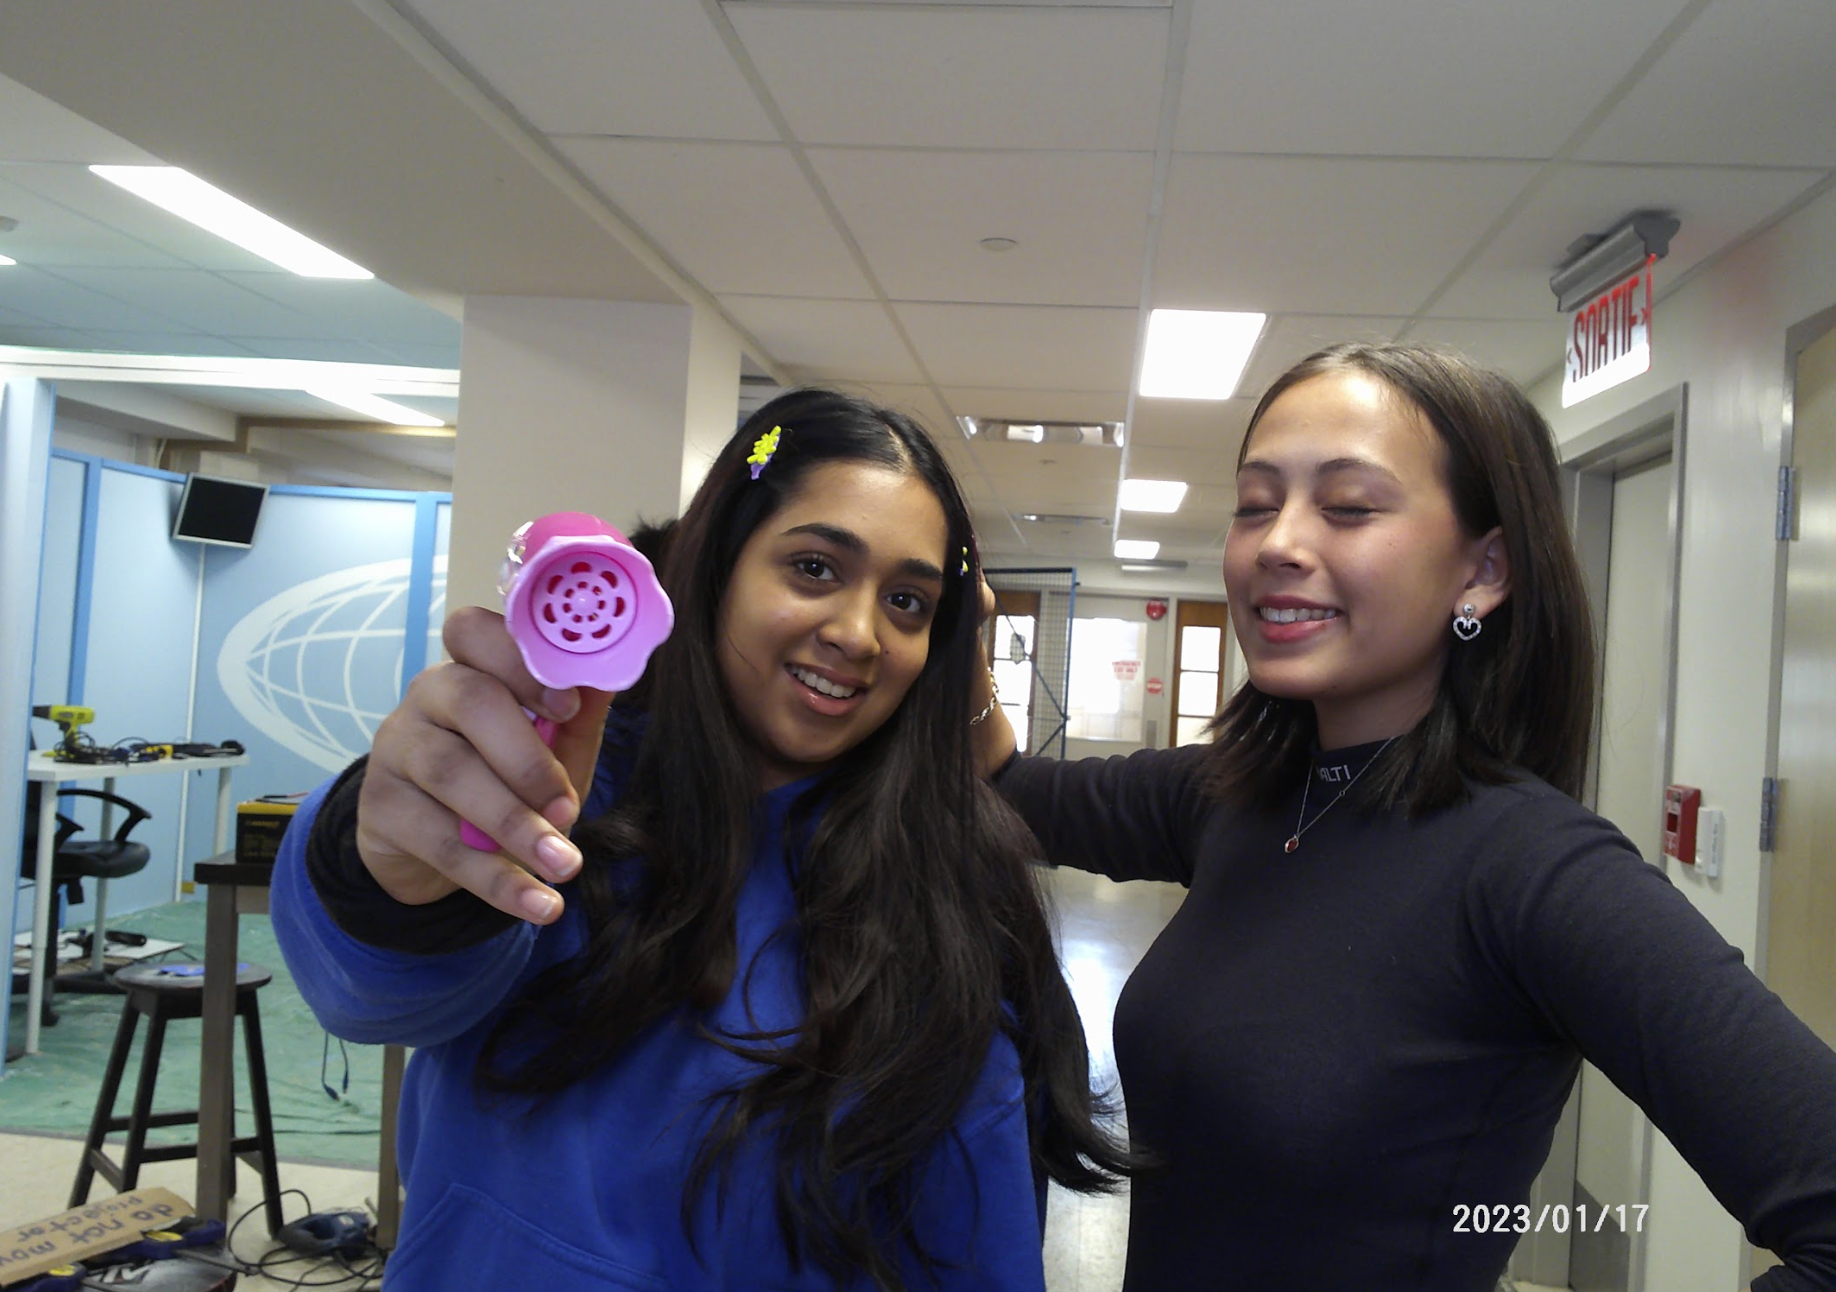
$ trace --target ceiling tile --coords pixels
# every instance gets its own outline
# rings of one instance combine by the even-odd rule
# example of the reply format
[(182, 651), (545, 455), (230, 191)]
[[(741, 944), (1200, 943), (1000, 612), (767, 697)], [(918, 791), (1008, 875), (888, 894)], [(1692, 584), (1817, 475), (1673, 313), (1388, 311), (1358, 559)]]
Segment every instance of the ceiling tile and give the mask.
[(672, 0), (619, 0), (616, 4), (574, 3), (569, 0), (523, 0), (510, 6), (494, 0), (399, 0), (524, 117), (545, 133), (772, 140), (776, 133), (700, 5)]
[[(112, 265), (117, 264), (155, 268), (179, 265), (214, 271), (277, 271), (276, 265), (89, 172), (83, 165), (0, 166), (0, 177), (32, 192), (57, 209), (54, 229), (71, 222), (74, 233), (89, 239), (60, 259), (59, 263)], [(26, 217), (21, 216), (21, 229), (14, 236), (26, 232)], [(83, 227), (86, 223), (106, 232), (98, 234)]]
[(1244, 412), (1245, 421), (1264, 391), (1294, 365), (1320, 349), (1344, 342), (1382, 342), (1394, 339), (1409, 320), (1404, 317), (1283, 314), (1270, 319), (1239, 385), (1239, 398), (1250, 401)]
[(97, 343), (88, 332), (39, 324), (10, 322), (0, 317), (0, 344), (62, 350), (88, 350), (96, 348)]
[(1209, 507), (1196, 507), (1189, 513), (1184, 509), (1176, 515), (1163, 516), (1141, 513), (1124, 513), (1122, 537), (1156, 540), (1162, 544), (1161, 558), (1179, 558), (1194, 552), (1206, 552), (1219, 548), (1229, 524), (1229, 517), (1215, 500)]
[[(1413, 326), (1403, 339), (1409, 342), (1454, 350), (1486, 367), (1497, 370), (1521, 386), (1528, 386), (1546, 372), (1563, 365), (1567, 326), (1553, 310), (1542, 320), (1500, 321), (1427, 318)], [(1661, 309), (1657, 344), (1661, 345), (1662, 313)]]
[[(1131, 475), (1160, 478), (1142, 467), (1144, 452), (1174, 450), (1198, 454), (1217, 460), (1205, 479), (1233, 481), (1235, 452), (1254, 402), (1246, 398), (1218, 401), (1147, 399), (1136, 399), (1129, 445)], [(1194, 481), (1200, 477), (1182, 475), (1175, 478)]]
[(1387, 0), (1381, 4), (1349, 4), (1342, 0), (1286, 0), (1279, 4), (1194, 4), (1175, 138), (1178, 150), (1383, 156), (1537, 158), (1552, 156), (1661, 32), (1678, 9), (1678, 0), (1541, 0), (1534, 4), (1450, 4), (1445, 0)]
[(910, 355), (879, 303), (796, 299), (779, 297), (728, 295), (720, 297), (721, 305), (781, 363), (799, 369), (802, 380), (918, 384), (921, 378)]
[(365, 343), (377, 352), (380, 362), (415, 367), (455, 369), (460, 367), (458, 346), (427, 345), (388, 339), (382, 339)]
[[(1140, 275), (1151, 194), (1151, 153), (812, 149), (808, 156), (887, 295), (892, 299), (1035, 304), (1136, 306), (1140, 297)], [(1019, 245), (996, 253), (980, 247), (981, 239), (1010, 238)]]
[[(208, 357), (253, 357), (246, 348), (233, 341), (214, 334), (98, 329), (90, 330), (90, 345), (84, 348), (136, 354), (170, 355)], [(238, 407), (233, 388), (224, 392), (219, 406), (230, 408)], [(186, 388), (185, 395), (191, 398), (194, 388)]]
[(60, 271), (60, 277), (167, 318), (188, 329), (228, 336), (241, 335), (292, 336), (313, 334), (314, 320), (214, 275), (190, 269), (171, 270), (68, 268)]
[(1269, 313), (1413, 314), (1530, 180), (1537, 168), (1522, 163), (1264, 158), (1179, 154), (1173, 161), (1156, 264), (1153, 302), (1156, 307), (1258, 310)]
[(896, 302), (895, 308), (933, 380), (941, 386), (1006, 386), (1014, 388), (1111, 390), (1127, 384), (1132, 373), (1138, 310), (987, 305), (983, 306)]
[(1836, 167), (1836, 7), (1827, 0), (1713, 0), (1577, 151), (1578, 158), (1629, 162), (1722, 163)]
[(379, 280), (360, 281), (306, 278), (286, 272), (257, 273), (226, 273), (220, 276), (243, 289), (267, 299), (325, 327), (366, 340), (435, 348), (445, 357), (422, 366), (458, 367), (462, 326), (459, 320)]
[(1682, 221), (1667, 257), (1654, 268), (1654, 287), (1658, 290), (1747, 233), (1825, 177), (1820, 171), (1570, 164), (1556, 171), (1430, 310), (1436, 317), (1546, 319), (1555, 316), (1556, 301), (1547, 283), (1572, 241), (1586, 234), (1604, 234), (1632, 212), (1643, 209), (1670, 211)]
[(102, 187), (104, 183), (83, 171), (81, 181), (65, 167), (0, 163), (0, 214), (18, 220), (18, 227), (0, 237), (0, 248), (21, 264), (49, 267), (80, 265), (162, 268), (187, 267), (188, 262), (140, 237), (128, 235), (63, 199), (57, 189)]
[(1016, 148), (1152, 150), (1155, 145), (1170, 19), (1166, 9), (776, 5), (729, 3), (724, 9), (796, 137), (806, 143)]
[(593, 139), (562, 142), (562, 149), (602, 193), (629, 217), (694, 280), (710, 292), (871, 300), (873, 294), (844, 241), (787, 146)]
[(1108, 391), (1018, 390), (1007, 387), (986, 388), (946, 386), (942, 393), (955, 414), (1025, 421), (1056, 421), (1086, 423), (1126, 420), (1129, 395), (1124, 387)]
[(0, 163), (37, 162), (97, 164), (152, 164), (158, 159), (12, 79), (0, 76), (0, 120), (6, 123), (4, 146), (0, 150)]
[(192, 330), (176, 323), (171, 315), (133, 305), (114, 295), (100, 292), (59, 274), (22, 264), (6, 268), (0, 280), (0, 305), (45, 321), (48, 325), (79, 329), (102, 329), (182, 332)]
[(1207, 488), (1221, 489), (1234, 498), (1234, 477), (1242, 430), (1240, 426), (1232, 430), (1220, 430), (1207, 445), (1195, 448), (1138, 445), (1130, 449), (1129, 474), (1135, 478), (1182, 480), (1192, 486), (1182, 505), (1181, 514), (1201, 504), (1201, 491)]
[(237, 337), (238, 342), (252, 354), (265, 358), (310, 360), (327, 362), (425, 366), (440, 365), (420, 365), (368, 342), (349, 338), (309, 337), (245, 337)]

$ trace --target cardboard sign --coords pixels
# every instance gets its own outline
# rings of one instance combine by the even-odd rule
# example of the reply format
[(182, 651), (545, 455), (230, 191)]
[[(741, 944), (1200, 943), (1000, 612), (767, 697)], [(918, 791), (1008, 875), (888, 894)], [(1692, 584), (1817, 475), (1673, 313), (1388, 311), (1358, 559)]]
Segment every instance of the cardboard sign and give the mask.
[(0, 1287), (21, 1282), (53, 1268), (138, 1241), (145, 1231), (160, 1229), (194, 1212), (192, 1205), (166, 1189), (146, 1188), (104, 1199), (14, 1229), (0, 1229)]

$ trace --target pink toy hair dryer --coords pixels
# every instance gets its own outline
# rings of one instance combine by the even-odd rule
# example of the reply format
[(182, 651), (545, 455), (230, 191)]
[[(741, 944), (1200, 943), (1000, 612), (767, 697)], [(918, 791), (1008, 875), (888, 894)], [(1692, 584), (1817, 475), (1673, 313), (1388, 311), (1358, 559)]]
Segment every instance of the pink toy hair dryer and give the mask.
[[(651, 655), (673, 629), (673, 608), (648, 559), (629, 544), (622, 533), (592, 515), (559, 511), (527, 523), (514, 533), (499, 579), (507, 626), (530, 673), (547, 687), (562, 689), (581, 686), (607, 691), (625, 690), (641, 677)], [(468, 847), (495, 851), (498, 844), (469, 821), (461, 821), (461, 839)], [(556, 723), (530, 714), (544, 742), (552, 745)]]

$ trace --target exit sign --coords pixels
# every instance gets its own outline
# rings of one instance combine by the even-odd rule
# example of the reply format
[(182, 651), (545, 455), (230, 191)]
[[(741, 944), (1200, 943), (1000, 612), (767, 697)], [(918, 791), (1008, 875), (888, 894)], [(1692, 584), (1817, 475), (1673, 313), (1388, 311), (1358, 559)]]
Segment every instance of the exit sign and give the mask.
[(1577, 309), (1572, 316), (1561, 403), (1566, 408), (1649, 370), (1651, 363), (1651, 334), (1652, 312), (1649, 258), (1645, 265)]

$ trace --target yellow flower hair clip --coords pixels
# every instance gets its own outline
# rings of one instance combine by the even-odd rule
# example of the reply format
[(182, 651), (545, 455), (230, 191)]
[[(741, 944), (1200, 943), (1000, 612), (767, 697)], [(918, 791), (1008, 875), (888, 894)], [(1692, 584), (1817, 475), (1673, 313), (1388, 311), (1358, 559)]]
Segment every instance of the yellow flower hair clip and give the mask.
[(751, 478), (756, 481), (777, 450), (782, 432), (782, 427), (774, 426), (770, 431), (762, 435), (756, 440), (751, 454), (746, 460), (750, 466)]
[(966, 546), (962, 548), (962, 563), (959, 575), (966, 575), (969, 571), (969, 550)]

